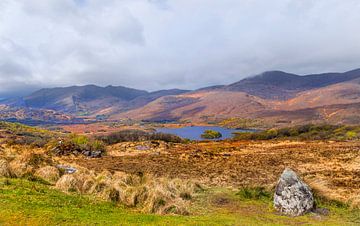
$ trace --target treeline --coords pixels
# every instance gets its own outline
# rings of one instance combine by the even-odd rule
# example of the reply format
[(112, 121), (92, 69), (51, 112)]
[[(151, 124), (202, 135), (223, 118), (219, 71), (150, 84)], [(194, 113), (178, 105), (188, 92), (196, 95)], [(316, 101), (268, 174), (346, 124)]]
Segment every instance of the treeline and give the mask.
[(334, 125), (322, 124), (320, 125), (308, 124), (306, 125), (276, 129), (272, 129), (258, 132), (236, 132), (233, 139), (238, 140), (260, 140), (283, 139), (287, 139), (310, 140), (355, 140), (360, 139), (360, 126)]

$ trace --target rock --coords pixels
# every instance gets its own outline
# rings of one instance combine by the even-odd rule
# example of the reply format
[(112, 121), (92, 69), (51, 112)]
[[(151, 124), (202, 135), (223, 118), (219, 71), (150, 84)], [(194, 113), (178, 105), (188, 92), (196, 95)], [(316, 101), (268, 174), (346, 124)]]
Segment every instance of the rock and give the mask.
[(63, 171), (64, 174), (72, 174), (76, 172), (78, 170), (75, 168), (70, 166), (60, 165), (55, 166), (62, 171)]
[(274, 199), (274, 206), (276, 210), (285, 215), (294, 216), (299, 216), (311, 211), (314, 209), (314, 200), (313, 195), (309, 186), (302, 181), (292, 169), (286, 168), (282, 174), (279, 180), (275, 190)]
[(102, 155), (102, 151), (93, 151), (90, 153), (90, 157), (93, 158), (100, 158)]
[(325, 208), (315, 208), (314, 213), (318, 214), (319, 215), (328, 216), (330, 213), (329, 209)]

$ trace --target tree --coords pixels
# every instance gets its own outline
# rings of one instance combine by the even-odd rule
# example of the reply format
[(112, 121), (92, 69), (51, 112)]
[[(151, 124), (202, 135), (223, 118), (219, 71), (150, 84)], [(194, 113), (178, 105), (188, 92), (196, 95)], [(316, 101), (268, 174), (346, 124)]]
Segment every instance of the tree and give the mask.
[(217, 139), (222, 137), (222, 134), (220, 132), (212, 130), (205, 130), (203, 134), (200, 136), (204, 139)]

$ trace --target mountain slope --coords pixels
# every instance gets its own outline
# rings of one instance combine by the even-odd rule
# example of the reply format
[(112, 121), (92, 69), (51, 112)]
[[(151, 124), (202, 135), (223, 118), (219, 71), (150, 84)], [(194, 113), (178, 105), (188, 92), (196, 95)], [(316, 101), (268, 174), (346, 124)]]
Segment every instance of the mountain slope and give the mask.
[(120, 87), (109, 86), (104, 88), (93, 85), (89, 85), (85, 86), (77, 86), (62, 88), (42, 89), (31, 94), (23, 98), (24, 104), (26, 107), (50, 109), (59, 111), (72, 113), (84, 111), (92, 111), (109, 106), (114, 103), (120, 103), (131, 100), (139, 96), (148, 94), (146, 91), (139, 90), (118, 86)]
[[(181, 95), (167, 96), (158, 99), (142, 107), (113, 116), (113, 118), (126, 117), (149, 120), (209, 121), (209, 119), (218, 119), (231, 117), (250, 118), (260, 118), (268, 121), (275, 122), (302, 123), (307, 121), (311, 122), (330, 121), (334, 124), (336, 121), (349, 123), (352, 119), (358, 121), (357, 117), (352, 117), (356, 112), (360, 113), (360, 109), (357, 104), (360, 103), (360, 70), (356, 70), (344, 73), (331, 73), (316, 75), (311, 75), (303, 77), (292, 74), (280, 72), (270, 72), (226, 86), (220, 86), (201, 89)], [(243, 92), (239, 90), (247, 88), (248, 92)], [(252, 84), (247, 87), (246, 84)]]
[(202, 119), (219, 116), (233, 117), (234, 116), (241, 116), (245, 117), (252, 113), (262, 111), (268, 108), (265, 101), (260, 98), (241, 92), (219, 91), (195, 91), (197, 92), (186, 93), (181, 95), (167, 96), (160, 98), (155, 101), (151, 102), (143, 107), (113, 116), (113, 118), (122, 117), (128, 117), (138, 119), (153, 120), (157, 121), (166, 120), (180, 120), (201, 121)]
[(16, 99), (3, 101), (4, 104), (14, 107), (22, 107), (44, 109), (49, 109), (61, 112), (77, 114), (82, 113), (95, 114), (99, 111), (110, 108), (115, 112), (117, 111), (126, 110), (145, 105), (145, 104), (165, 95), (180, 94), (188, 91), (176, 89), (170, 90), (163, 90), (149, 93), (149, 92), (141, 90), (133, 89), (121, 86), (113, 86), (101, 87), (93, 85), (87, 85), (85, 86), (78, 86), (55, 88), (42, 89), (22, 98), (18, 98)]
[(341, 122), (357, 122), (360, 114), (360, 69), (341, 73), (327, 73), (302, 76), (279, 71), (265, 72), (259, 75), (245, 79), (229, 85), (207, 87), (193, 91), (175, 89), (150, 92), (118, 86), (99, 87), (93, 85), (46, 89), (40, 90), (22, 98), (0, 102), (10, 108), (47, 109), (74, 115), (86, 115), (90, 118), (95, 118), (96, 115), (104, 115), (113, 120), (124, 118), (155, 121), (174, 120), (200, 122), (208, 122), (215, 119), (222, 119), (233, 117), (262, 119), (274, 122), (282, 122), (295, 123), (309, 121), (322, 121), (331, 120)]
[(285, 100), (294, 97), (298, 93), (303, 91), (308, 90), (319, 88), (342, 82), (349, 81), (360, 77), (360, 68), (355, 70), (350, 71), (343, 73), (333, 73), (313, 74), (309, 75), (301, 76), (280, 71), (273, 71), (265, 72), (259, 75), (241, 80), (240, 81), (221, 88), (225, 90), (246, 92), (246, 93), (268, 99)]

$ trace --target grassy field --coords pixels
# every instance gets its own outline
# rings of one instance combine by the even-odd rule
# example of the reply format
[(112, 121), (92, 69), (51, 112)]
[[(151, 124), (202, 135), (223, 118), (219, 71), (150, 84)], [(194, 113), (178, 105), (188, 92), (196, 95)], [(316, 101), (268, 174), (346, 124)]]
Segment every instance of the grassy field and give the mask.
[(207, 190), (200, 194), (194, 201), (192, 209), (193, 215), (189, 216), (180, 216), (170, 215), (164, 216), (139, 213), (121, 206), (108, 202), (99, 201), (87, 196), (81, 196), (73, 194), (66, 194), (55, 190), (38, 182), (32, 182), (21, 179), (7, 179), (1, 178), (0, 183), (0, 225), (297, 225), (301, 224), (322, 225), (355, 225), (360, 223), (360, 212), (357, 210), (350, 210), (343, 206), (327, 205), (330, 210), (330, 216), (319, 216), (312, 214), (300, 217), (292, 218), (276, 214), (271, 205), (271, 198), (267, 196), (255, 196), (243, 191), (234, 191), (227, 189), (215, 189)]

